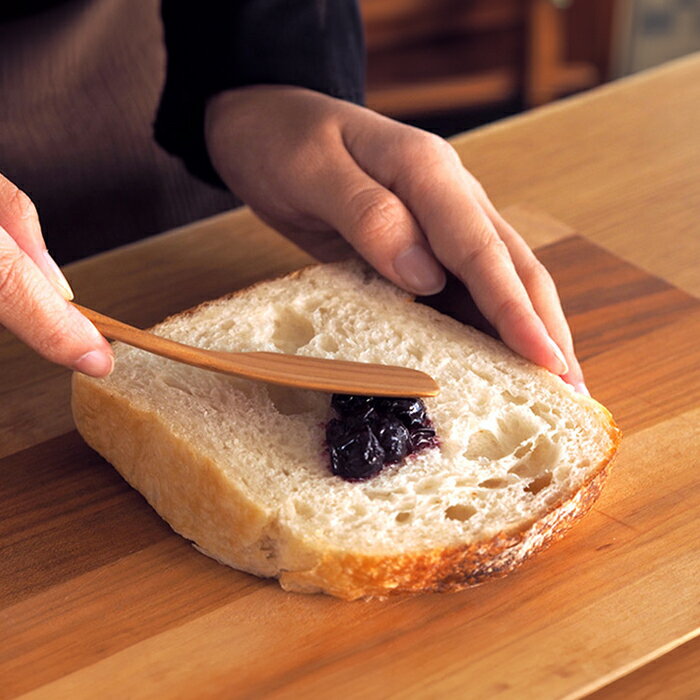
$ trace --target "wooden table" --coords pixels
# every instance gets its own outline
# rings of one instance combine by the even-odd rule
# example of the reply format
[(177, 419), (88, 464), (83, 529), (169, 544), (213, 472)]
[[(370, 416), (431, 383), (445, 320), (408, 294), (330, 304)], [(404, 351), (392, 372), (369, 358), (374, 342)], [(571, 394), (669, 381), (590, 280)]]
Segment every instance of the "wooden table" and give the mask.
[[(569, 537), (506, 578), (462, 593), (357, 603), (283, 593), (276, 584), (227, 569), (201, 555), (171, 531), (73, 431), (68, 406), (68, 373), (36, 358), (5, 332), (0, 338), (0, 695), (52, 698), (353, 697), (690, 698), (700, 694), (698, 628), (700, 592), (697, 456), (700, 452), (700, 136), (700, 55), (459, 137), (453, 141), (466, 162), (555, 273), (570, 317), (590, 388), (613, 411), (626, 434), (616, 466), (601, 500)], [(308, 262), (307, 256), (241, 209), (68, 267), (67, 273), (82, 302), (134, 323), (147, 325), (174, 311)]]

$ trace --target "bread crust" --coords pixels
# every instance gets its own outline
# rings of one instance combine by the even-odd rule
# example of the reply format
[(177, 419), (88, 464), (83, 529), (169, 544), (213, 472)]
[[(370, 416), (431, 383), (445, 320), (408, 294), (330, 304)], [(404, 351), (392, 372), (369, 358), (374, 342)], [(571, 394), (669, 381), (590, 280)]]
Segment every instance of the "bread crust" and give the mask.
[(400, 593), (456, 592), (508, 574), (534, 555), (564, 536), (590, 509), (599, 496), (609, 473), (621, 434), (612, 421), (610, 433), (614, 443), (606, 456), (575, 493), (562, 500), (542, 517), (511, 532), (501, 532), (481, 542), (395, 556), (371, 556), (353, 553), (347, 554), (335, 552), (311, 571), (282, 572), (279, 583), (287, 590), (302, 592), (322, 591), (347, 600), (376, 597), (381, 598)]
[[(344, 550), (304, 537), (285, 524), (274, 506), (259, 503), (234, 476), (223, 473), (214, 461), (193, 448), (186, 436), (178, 436), (163, 416), (121, 393), (115, 393), (104, 384), (76, 373), (73, 377), (72, 407), (76, 426), (86, 442), (110, 462), (132, 486), (136, 488), (176, 532), (193, 541), (198, 549), (225, 564), (260, 576), (277, 577), (285, 590), (301, 592), (323, 592), (348, 600), (405, 593), (457, 591), (506, 574), (566, 534), (575, 523), (589, 511), (606, 481), (621, 435), (608, 410), (590, 398), (576, 395), (577, 401), (596, 413), (611, 442), (605, 456), (590, 472), (580, 488), (557, 502), (542, 517), (475, 543), (400, 553), (372, 554)], [(182, 319), (211, 304), (216, 304), (241, 294), (241, 290), (169, 317)], [(297, 280), (316, 266), (309, 266), (282, 277)], [(360, 271), (369, 269), (353, 262)]]
[(317, 543), (306, 541), (281, 524), (275, 513), (266, 511), (216, 468), (215, 464), (193, 450), (186, 440), (176, 437), (160, 418), (80, 374), (74, 374), (72, 403), (75, 423), (86, 442), (109, 461), (133, 487), (137, 489), (176, 532), (193, 541), (199, 550), (223, 563), (260, 576), (277, 577), (285, 590), (308, 593), (324, 592), (346, 600), (409, 593), (458, 591), (504, 575), (566, 534), (575, 522), (586, 514), (600, 494), (621, 436), (608, 411), (596, 404), (606, 423), (612, 447), (576, 492), (559, 501), (544, 516), (509, 532), (501, 532), (481, 542), (402, 554), (371, 555), (319, 547)]

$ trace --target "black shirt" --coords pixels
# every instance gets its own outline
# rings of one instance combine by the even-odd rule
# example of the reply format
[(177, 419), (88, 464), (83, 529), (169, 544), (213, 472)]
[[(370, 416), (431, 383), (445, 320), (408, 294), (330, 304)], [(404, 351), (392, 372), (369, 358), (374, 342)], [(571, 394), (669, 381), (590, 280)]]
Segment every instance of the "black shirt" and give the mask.
[(305, 87), (360, 104), (363, 100), (365, 64), (362, 24), (355, 0), (207, 0), (195, 3), (182, 0), (161, 0), (167, 55), (167, 76), (155, 124), (155, 138), (166, 150), (183, 158), (191, 172), (213, 184), (221, 184), (209, 161), (204, 142), (204, 119), (205, 103), (209, 97), (227, 89), (258, 84), (286, 84)]

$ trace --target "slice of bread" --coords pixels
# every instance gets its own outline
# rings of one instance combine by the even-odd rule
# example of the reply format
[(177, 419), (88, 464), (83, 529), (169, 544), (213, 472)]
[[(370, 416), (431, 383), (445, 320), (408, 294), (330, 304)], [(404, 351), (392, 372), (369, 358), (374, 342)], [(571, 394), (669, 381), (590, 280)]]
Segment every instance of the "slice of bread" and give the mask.
[(407, 295), (357, 262), (309, 267), (284, 278), (266, 282), (169, 318), (151, 330), (184, 343), (225, 351), (262, 350), (402, 365), (428, 371), (442, 388), (438, 396), (424, 400), (440, 443), (365, 481), (349, 482), (331, 474), (323, 427), (331, 416), (330, 395), (256, 383), (182, 365), (116, 342), (116, 367), (109, 379), (97, 380), (75, 373), (73, 380), (73, 408), (76, 425), (87, 442), (117, 468), (171, 526), (205, 553), (233, 567), (265, 577), (278, 577), (284, 589), (307, 592), (321, 591), (348, 599), (407, 591), (457, 590), (507, 572), (566, 532), (598, 496), (620, 437), (608, 411), (595, 401), (574, 392), (563, 380), (515, 355), (502, 344), (423, 305), (412, 303)]

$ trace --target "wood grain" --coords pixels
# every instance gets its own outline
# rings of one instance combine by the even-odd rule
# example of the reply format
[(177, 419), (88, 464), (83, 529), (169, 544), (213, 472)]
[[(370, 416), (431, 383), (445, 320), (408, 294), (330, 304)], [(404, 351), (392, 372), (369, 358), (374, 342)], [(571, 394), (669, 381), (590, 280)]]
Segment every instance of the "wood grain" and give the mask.
[(579, 237), (570, 237), (558, 243), (537, 249), (537, 257), (551, 270), (561, 295), (565, 311), (569, 317), (576, 343), (577, 356), (584, 360), (622, 342), (633, 345), (634, 339), (686, 318), (689, 312), (700, 310), (700, 300), (682, 292), (663, 280), (651, 276), (633, 265), (624, 262)]
[(566, 44), (574, 37), (578, 38), (577, 59), (599, 58), (592, 45), (601, 29), (581, 20), (601, 20), (610, 24), (609, 13), (578, 11), (573, 32), (571, 12), (554, 7), (550, 0), (473, 0), (457, 3), (452, 0), (362, 0), (361, 7), (365, 25), (368, 52), (367, 103), (372, 108), (390, 115), (410, 115), (517, 100), (531, 106), (600, 82), (595, 65), (579, 60), (571, 63)]
[[(565, 302), (585, 296), (591, 275), (573, 275), (576, 259), (608, 273), (597, 278), (597, 296), (585, 304), (572, 304), (572, 322), (605, 307), (623, 289), (630, 324), (618, 310), (616, 317), (630, 338), (612, 336), (592, 347), (584, 364), (592, 389), (617, 415), (627, 434), (609, 486), (589, 517), (564, 541), (505, 580), (452, 596), (427, 596), (355, 605), (320, 597), (289, 596), (272, 583), (229, 570), (202, 556), (166, 527), (141, 498), (71, 432), (0, 461), (0, 543), (5, 553), (0, 565), (0, 612), (5, 643), (0, 654), (0, 676), (5, 679), (4, 698), (31, 691), (35, 697), (153, 697), (155, 677), (159, 695), (177, 697), (182, 688), (208, 688), (205, 697), (315, 696), (341, 686), (351, 697), (369, 686), (387, 692), (457, 696), (467, 677), (475, 697), (522, 697), (526, 686), (533, 697), (556, 697), (607, 682), (690, 633), (698, 617), (687, 615), (698, 592), (683, 583), (700, 563), (692, 542), (699, 496), (693, 456), (700, 447), (700, 379), (686, 370), (683, 391), (676, 391), (674, 371), (667, 371), (667, 338), (683, 337), (683, 329), (700, 327), (699, 303), (681, 292), (666, 296), (668, 325), (651, 331), (638, 324), (653, 295), (669, 288), (579, 237), (566, 237), (538, 251), (559, 278)], [(667, 391), (676, 400), (670, 413), (654, 398)], [(640, 376), (648, 378), (631, 403), (629, 383)], [(533, 649), (562, 648), (556, 658), (533, 656)], [(675, 465), (658, 488), (658, 463)], [(696, 374), (700, 353), (693, 345), (680, 350), (694, 361)], [(506, 666), (512, 670), (505, 679), (488, 671)], [(618, 279), (632, 280), (633, 294)]]
[[(0, 566), (0, 601), (2, 606), (20, 601), (93, 568), (100, 567), (167, 537), (170, 531), (157, 515), (150, 516), (142, 497), (135, 491), (127, 488), (120, 477), (73, 431), (3, 459), (0, 475), (0, 541), (4, 550)], [(142, 508), (148, 517), (134, 520), (133, 513)]]
[(518, 92), (518, 81), (514, 71), (500, 68), (495, 68), (488, 71), (462, 77), (449, 77), (418, 83), (374, 88), (368, 95), (368, 105), (375, 111), (389, 115), (421, 115), (480, 105), (504, 102), (514, 98)]
[[(351, 696), (583, 697), (601, 688), (593, 697), (695, 697), (700, 690), (696, 671), (700, 650), (696, 641), (679, 646), (697, 631), (700, 563), (697, 548), (699, 408), (700, 273), (697, 228), (700, 199), (700, 163), (695, 119), (700, 93), (700, 56), (464, 136), (454, 143), (468, 165), (482, 178), (498, 204), (525, 203), (507, 214), (557, 277), (591, 389), (617, 416), (626, 434), (616, 467), (599, 503), (569, 537), (504, 580), (455, 595), (434, 595), (363, 604), (285, 594), (274, 584), (227, 569), (202, 556), (164, 525), (146, 503), (72, 433), (67, 401), (67, 373), (43, 363), (5, 333), (0, 333), (0, 628), (0, 697), (65, 697), (309, 697), (321, 692)], [(79, 263), (67, 270), (80, 301), (145, 327), (169, 313), (308, 262), (310, 258), (242, 210)], [(325, 238), (324, 251), (334, 256), (337, 243)]]
[[(618, 462), (617, 475), (592, 514), (564, 541), (509, 578), (459, 594), (423, 596), (356, 605), (318, 596), (289, 596), (272, 584), (224, 569), (189, 549), (164, 542), (78, 577), (74, 584), (49, 588), (38, 601), (31, 599), (3, 611), (4, 618), (15, 623), (6, 630), (7, 650), (24, 652), (18, 666), (2, 663), (0, 670), (16, 693), (39, 687), (36, 697), (118, 696), (153, 697), (154, 688), (143, 681), (158, 677), (158, 692), (165, 697), (177, 697), (181, 688), (208, 688), (205, 697), (318, 696), (343, 688), (351, 698), (368, 688), (382, 689), (383, 696), (408, 690), (417, 695), (458, 696), (467, 678), (472, 697), (560, 697), (592, 679), (602, 679), (650, 651), (648, 646), (683, 638), (690, 622), (684, 612), (693, 608), (697, 594), (684, 584), (700, 557), (690, 545), (700, 493), (694, 474), (694, 451), (700, 448), (699, 410), (628, 437)], [(678, 457), (664, 493), (650, 500), (648, 489), (657, 485), (656, 462)], [(656, 625), (644, 627), (640, 622), (651, 617), (664, 622), (662, 634)], [(616, 644), (601, 631), (616, 628)], [(31, 665), (40, 658), (53, 660), (53, 664)], [(88, 624), (99, 612), (103, 613), (97, 626)], [(491, 671), (508, 667), (508, 677)], [(558, 654), (535, 652), (556, 647)]]
[(697, 674), (697, 660), (700, 653), (700, 639), (696, 638), (674, 649), (661, 658), (652, 661), (631, 673), (589, 695), (589, 700), (627, 700), (633, 697), (639, 700), (652, 700), (671, 697), (675, 700), (692, 700), (697, 697), (698, 689)]
[(697, 228), (700, 211), (700, 134), (697, 128), (697, 115), (700, 110), (700, 52), (649, 72), (643, 73), (462, 135), (452, 141), (467, 167), (478, 177), (499, 209), (515, 203), (526, 203), (550, 214), (616, 255), (694, 295), (700, 296), (700, 236)]

